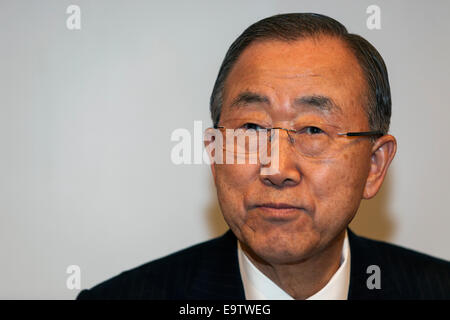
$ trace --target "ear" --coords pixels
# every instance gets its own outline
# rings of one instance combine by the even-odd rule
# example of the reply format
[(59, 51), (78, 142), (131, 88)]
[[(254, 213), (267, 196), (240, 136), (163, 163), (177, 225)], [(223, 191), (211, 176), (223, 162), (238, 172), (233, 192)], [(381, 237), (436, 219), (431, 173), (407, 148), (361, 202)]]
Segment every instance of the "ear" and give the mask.
[(214, 180), (215, 182), (215, 136), (213, 132), (208, 130), (212, 128), (208, 128), (205, 133), (204, 136), (204, 144), (209, 160), (211, 170), (213, 175)]
[(370, 168), (368, 176), (366, 182), (363, 195), (363, 199), (369, 199), (375, 196), (381, 187), (387, 172), (389, 166), (395, 155), (397, 148), (397, 143), (395, 138), (391, 135), (385, 135), (376, 140), (372, 148), (371, 157)]

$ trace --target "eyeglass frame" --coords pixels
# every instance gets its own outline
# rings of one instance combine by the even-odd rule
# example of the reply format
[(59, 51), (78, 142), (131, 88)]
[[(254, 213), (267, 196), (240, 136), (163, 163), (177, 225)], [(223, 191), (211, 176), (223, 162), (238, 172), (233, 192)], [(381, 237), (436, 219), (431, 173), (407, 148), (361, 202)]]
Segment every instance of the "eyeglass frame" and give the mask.
[[(385, 135), (382, 131), (378, 130), (376, 131), (363, 131), (339, 133), (334, 133), (338, 136), (359, 137), (383, 136)], [(297, 133), (295, 132), (299, 132), (303, 129), (298, 130), (285, 128), (281, 127), (271, 127), (267, 128), (263, 128), (262, 130), (273, 130), (275, 129), (282, 130), (286, 131), (287, 134), (290, 142), (294, 144), (296, 139), (290, 136), (289, 132)], [(237, 128), (231, 128), (223, 126), (219, 126), (218, 124), (214, 124), (212, 128), (214, 129), (237, 130)], [(272, 139), (271, 137), (270, 140)]]
[[(383, 132), (378, 130), (379, 131), (366, 131), (356, 132), (336, 133), (336, 134), (340, 136), (383, 136), (384, 134)], [(287, 132), (289, 137), (292, 139), (289, 135), (289, 131), (290, 132), (296, 133), (301, 130), (290, 129), (281, 127), (273, 127), (269, 128), (264, 128), (264, 130), (271, 130), (276, 129), (283, 130)], [(217, 124), (212, 127), (215, 129), (233, 129), (234, 131), (234, 128), (228, 128), (224, 126), (218, 126)]]

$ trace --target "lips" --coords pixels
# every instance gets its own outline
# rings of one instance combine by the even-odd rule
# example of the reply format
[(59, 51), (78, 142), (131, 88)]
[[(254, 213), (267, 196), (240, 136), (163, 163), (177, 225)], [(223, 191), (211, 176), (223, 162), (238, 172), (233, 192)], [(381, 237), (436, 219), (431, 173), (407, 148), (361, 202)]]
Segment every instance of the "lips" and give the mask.
[(278, 223), (291, 221), (297, 219), (301, 214), (303, 208), (298, 206), (287, 203), (274, 203), (266, 203), (254, 205), (253, 209), (257, 210), (258, 216), (264, 219), (264, 220)]
[(261, 207), (277, 209), (300, 209), (300, 207), (293, 205), (285, 203), (264, 203), (262, 204), (254, 206), (257, 207)]

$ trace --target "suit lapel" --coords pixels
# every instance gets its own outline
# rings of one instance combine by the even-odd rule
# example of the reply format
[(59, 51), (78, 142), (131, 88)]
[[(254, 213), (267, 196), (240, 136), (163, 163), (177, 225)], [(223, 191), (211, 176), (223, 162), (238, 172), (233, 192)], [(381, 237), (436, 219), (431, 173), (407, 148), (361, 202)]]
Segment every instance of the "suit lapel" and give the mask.
[(245, 296), (239, 269), (237, 253), (237, 239), (230, 229), (224, 235), (204, 248), (199, 256), (198, 267), (192, 277), (187, 295), (188, 299), (244, 300)]
[[(195, 271), (190, 278), (189, 288), (186, 295), (187, 299), (245, 300), (245, 295), (242, 280), (240, 274), (237, 253), (237, 240), (230, 229), (224, 235), (206, 246), (199, 255)], [(371, 243), (356, 235), (349, 229), (348, 230), (351, 258), (350, 282), (348, 300), (384, 299), (389, 299), (395, 296), (392, 288), (385, 287), (379, 290), (375, 289), (370, 290), (367, 285), (367, 279), (371, 276), (367, 272), (367, 267), (371, 265), (376, 265), (380, 266), (381, 270), (389, 270), (381, 254), (376, 254), (377, 250)], [(390, 275), (383, 274), (384, 279)]]
[[(350, 284), (348, 298), (350, 300), (366, 300), (393, 299), (396, 295), (392, 287), (386, 284), (390, 283), (389, 266), (385, 260), (383, 254), (380, 254), (378, 248), (371, 242), (354, 234), (350, 229), (347, 229), (349, 236), (349, 241), (351, 253), (351, 261)], [(375, 265), (379, 267), (381, 271), (381, 289), (369, 289), (367, 283), (368, 278), (373, 274), (371, 272), (367, 273), (367, 268), (372, 265)]]

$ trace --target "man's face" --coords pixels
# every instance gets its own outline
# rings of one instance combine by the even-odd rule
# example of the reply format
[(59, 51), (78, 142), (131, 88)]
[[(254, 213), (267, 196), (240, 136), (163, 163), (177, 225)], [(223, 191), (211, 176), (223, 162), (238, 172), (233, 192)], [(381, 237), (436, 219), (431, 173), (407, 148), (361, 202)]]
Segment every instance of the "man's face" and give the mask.
[[(371, 143), (368, 138), (339, 137), (339, 152), (330, 158), (309, 158), (297, 153), (287, 138), (286, 132), (279, 131), (279, 173), (270, 175), (262, 175), (260, 164), (214, 164), (212, 168), (220, 206), (225, 219), (237, 237), (261, 258), (270, 263), (286, 263), (299, 262), (316, 254), (326, 247), (343, 232), (359, 207), (370, 168)], [(366, 83), (356, 57), (337, 39), (324, 37), (319, 39), (305, 39), (290, 43), (272, 40), (253, 43), (241, 55), (226, 80), (223, 105), (219, 125), (233, 119), (254, 119), (268, 123), (273, 127), (295, 128), (298, 123), (325, 123), (339, 127), (339, 132), (360, 131), (369, 131), (368, 121), (364, 110)], [(312, 103), (295, 103), (303, 98), (312, 96), (326, 97), (333, 104), (332, 108), (326, 109)], [(293, 209), (272, 209), (261, 205), (282, 203), (297, 207)], [(241, 93), (250, 93), (264, 98), (241, 99), (241, 102), (235, 103)]]

